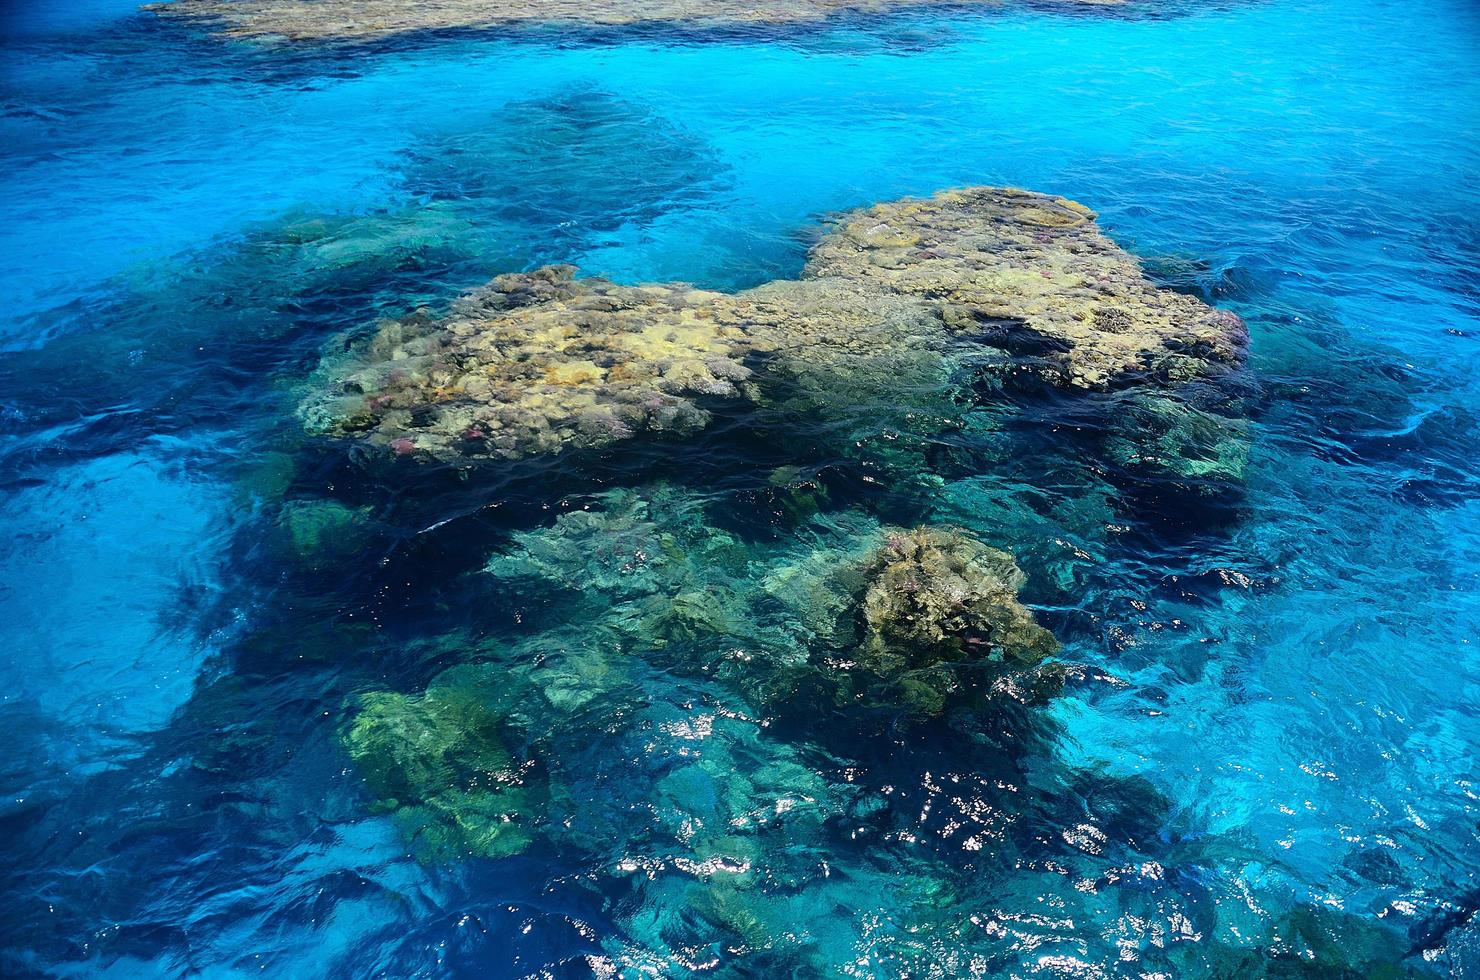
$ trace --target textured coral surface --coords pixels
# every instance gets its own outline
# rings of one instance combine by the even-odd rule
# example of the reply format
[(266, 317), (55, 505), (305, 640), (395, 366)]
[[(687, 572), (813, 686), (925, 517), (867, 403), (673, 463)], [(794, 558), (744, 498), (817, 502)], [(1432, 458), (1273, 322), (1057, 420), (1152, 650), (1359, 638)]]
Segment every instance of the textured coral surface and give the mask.
[(438, 319), (424, 314), (384, 325), (371, 343), (328, 366), (326, 385), (305, 403), (305, 419), (312, 430), (364, 439), (402, 454), (422, 453), (441, 458), (515, 458), (573, 447), (603, 446), (644, 432), (691, 433), (706, 426), (714, 401), (761, 398), (751, 379), (754, 354), (818, 402), (858, 399), (872, 385), (872, 402), (962, 347), (990, 353), (1002, 373), (1041, 384), (1087, 390), (1147, 379), (1171, 384), (1217, 373), (1242, 361), (1246, 334), (1239, 318), (1149, 283), (1135, 260), (1101, 233), (1088, 209), (1062, 198), (1011, 189), (977, 188), (881, 205), (846, 215), (815, 247), (801, 280), (780, 280), (737, 294), (715, 293), (677, 284), (621, 286), (598, 279), (578, 279), (569, 265), (501, 276)]
[(1172, 379), (1203, 374), (1209, 364), (1233, 364), (1241, 358), (1247, 337), (1237, 316), (1212, 309), (1195, 298), (1156, 287), (1144, 275), (1138, 262), (1099, 230), (1093, 212), (1076, 202), (1022, 190), (983, 187), (943, 192), (929, 199), (880, 204), (845, 217), (839, 229), (816, 247), (806, 268), (809, 277), (836, 276), (931, 300), (951, 327), (1025, 357), (1037, 371), (1055, 374), (1064, 385), (1087, 388), (1103, 387), (1125, 377), (1149, 371)]

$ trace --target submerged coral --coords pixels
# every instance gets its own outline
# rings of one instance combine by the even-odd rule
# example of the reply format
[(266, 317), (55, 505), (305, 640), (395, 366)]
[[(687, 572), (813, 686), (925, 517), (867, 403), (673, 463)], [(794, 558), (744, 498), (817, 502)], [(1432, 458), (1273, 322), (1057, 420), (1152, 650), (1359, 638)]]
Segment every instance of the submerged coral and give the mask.
[(1124, 466), (1151, 470), (1171, 477), (1207, 484), (1237, 484), (1242, 482), (1249, 459), (1251, 426), (1248, 420), (1236, 414), (1211, 411), (1169, 395), (1155, 392), (1134, 395), (1125, 406), (1126, 411), (1117, 416), (1116, 429), (1108, 443), (1110, 458)]
[[(892, 417), (941, 415), (954, 352), (964, 346), (1005, 352), (1001, 369), (1076, 388), (1105, 387), (1148, 376), (1172, 384), (1225, 370), (1243, 357), (1244, 331), (1239, 318), (1151, 285), (1132, 258), (1099, 232), (1088, 209), (1063, 199), (1024, 191), (978, 188), (878, 206), (848, 217), (815, 247), (802, 280), (773, 282), (738, 294), (713, 293), (680, 284), (620, 286), (598, 279), (575, 279), (573, 266), (556, 266), (499, 277), (439, 319), (424, 314), (385, 325), (369, 346), (329, 365), (326, 389), (307, 400), (304, 413), (311, 430), (360, 438), (402, 454), (422, 453), (441, 458), (514, 458), (568, 448), (605, 445), (644, 432), (692, 433), (707, 424), (715, 399), (759, 399), (842, 419), (894, 405)], [(756, 362), (768, 366), (764, 376), (749, 384)]]
[[(958, 3), (962, 0), (605, 0), (596, 4), (579, 0), (435, 0), (409, 5), (393, 0), (318, 0), (312, 4), (296, 0), (175, 0), (146, 7), (162, 14), (201, 18), (220, 23), (228, 36), (299, 41), (366, 40), (419, 31), (477, 28), (556, 22), (611, 25), (657, 22), (712, 24), (807, 22), (846, 12), (884, 12), (892, 9)], [(1078, 4), (1111, 5), (1121, 0), (1066, 0)]]
[(923, 655), (933, 660), (958, 658), (977, 649), (988, 658), (1034, 664), (1055, 651), (1057, 645), (1049, 632), (1037, 624), (1016, 596), (1027, 580), (1009, 554), (979, 543), (959, 530), (923, 527), (889, 534), (886, 543), (871, 558), (862, 612), (868, 629), (864, 648), (869, 666), (883, 674), (909, 668)]
[(746, 542), (706, 522), (703, 507), (694, 497), (666, 487), (643, 492), (617, 491), (604, 495), (602, 508), (565, 514), (550, 528), (519, 533), (513, 549), (490, 560), (487, 570), (515, 590), (529, 582), (532, 594), (556, 584), (572, 598), (589, 630), (610, 630), (628, 649), (682, 671), (720, 678), (740, 690), (759, 707), (780, 709), (800, 697), (842, 706), (859, 703), (904, 709), (915, 715), (940, 715), (960, 695), (1021, 671), (1035, 672), (1058, 645), (1017, 597), (1027, 579), (1010, 556), (951, 528), (896, 529), (854, 512), (815, 515), (781, 541)]
[(527, 823), (538, 804), (524, 768), (516, 763), (500, 737), (501, 719), (487, 705), (476, 687), (444, 682), (418, 697), (379, 691), (362, 696), (361, 710), (345, 735), (346, 745), (363, 779), (423, 857), (433, 860), (471, 855), (494, 858), (517, 854), (529, 845), (531, 838)]
[(399, 166), (405, 190), (415, 198), (453, 209), (478, 226), (501, 225), (529, 231), (519, 246), (547, 261), (561, 261), (588, 243), (593, 231), (607, 235), (629, 223), (643, 223), (695, 204), (716, 192), (727, 165), (702, 135), (674, 122), (652, 106), (580, 84), (537, 99), (513, 101), (421, 137), (408, 147)]

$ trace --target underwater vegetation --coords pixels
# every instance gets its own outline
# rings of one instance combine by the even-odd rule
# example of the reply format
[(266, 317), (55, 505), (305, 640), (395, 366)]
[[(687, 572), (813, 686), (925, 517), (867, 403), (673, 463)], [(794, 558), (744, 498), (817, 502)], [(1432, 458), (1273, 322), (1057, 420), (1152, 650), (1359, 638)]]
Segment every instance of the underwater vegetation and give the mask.
[(499, 718), (471, 693), (444, 683), (415, 698), (387, 691), (362, 695), (360, 710), (346, 736), (347, 750), (370, 789), (378, 798), (377, 806), (391, 812), (419, 853), (432, 860), (471, 856), (494, 858), (516, 854), (528, 847), (530, 835), (516, 821), (537, 804), (522, 772), (499, 737)]

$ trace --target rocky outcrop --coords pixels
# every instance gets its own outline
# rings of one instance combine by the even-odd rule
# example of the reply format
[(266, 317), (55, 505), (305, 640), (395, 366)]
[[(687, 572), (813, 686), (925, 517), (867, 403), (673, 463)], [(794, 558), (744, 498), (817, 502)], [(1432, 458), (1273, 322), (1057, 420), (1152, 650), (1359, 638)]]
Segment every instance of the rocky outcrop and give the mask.
[(982, 187), (944, 192), (928, 199), (881, 204), (849, 215), (815, 248), (805, 269), (808, 277), (839, 277), (865, 288), (920, 298), (937, 310), (951, 329), (1016, 357), (1018, 370), (1058, 386), (1087, 389), (1106, 388), (1144, 377), (1180, 382), (1240, 363), (1247, 342), (1244, 326), (1236, 315), (1214, 309), (1192, 297), (1154, 286), (1136, 260), (1098, 230), (1093, 211), (1066, 199), (1021, 190)]
[(442, 459), (514, 458), (578, 447), (598, 447), (643, 433), (689, 434), (705, 426), (717, 401), (762, 398), (763, 387), (750, 383), (757, 354), (802, 402), (825, 409), (838, 402), (897, 401), (905, 387), (928, 387), (948, 370), (950, 352), (965, 347), (993, 352), (995, 369), (1020, 381), (1079, 390), (1105, 389), (1150, 380), (1167, 386), (1223, 373), (1243, 360), (1246, 334), (1239, 318), (1150, 283), (1133, 258), (1100, 233), (1089, 210), (1062, 198), (1009, 189), (977, 188), (882, 205), (847, 215), (814, 249), (801, 279), (776, 281), (738, 294), (721, 294), (678, 284), (621, 286), (599, 279), (577, 279), (570, 265), (501, 276), (438, 318), (424, 313), (385, 324), (371, 342), (327, 363), (325, 385), (304, 404), (305, 421), (314, 432), (365, 440), (399, 454), (423, 454)]

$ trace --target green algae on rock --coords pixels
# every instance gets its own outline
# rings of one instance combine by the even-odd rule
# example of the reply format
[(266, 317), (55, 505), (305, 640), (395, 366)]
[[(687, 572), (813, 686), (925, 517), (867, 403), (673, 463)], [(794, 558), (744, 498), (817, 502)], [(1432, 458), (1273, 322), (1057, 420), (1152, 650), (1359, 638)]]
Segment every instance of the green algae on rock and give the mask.
[[(426, 0), (411, 5), (396, 0), (246, 0), (177, 0), (145, 6), (159, 14), (200, 18), (220, 26), (221, 33), (232, 37), (295, 41), (365, 41), (415, 32), (561, 23), (612, 25), (663, 23), (721, 26), (747, 23), (778, 24), (815, 21), (846, 12), (875, 13), (937, 5), (960, 4), (963, 0), (598, 0)], [(1074, 4), (1112, 5), (1122, 0), (1065, 0)], [(973, 0), (984, 5), (991, 0)]]
[[(891, 528), (857, 512), (815, 515), (778, 542), (747, 542), (705, 522), (702, 504), (680, 491), (661, 486), (644, 492), (614, 491), (602, 496), (603, 508), (563, 514), (551, 527), (519, 533), (510, 552), (491, 558), (486, 569), (513, 589), (560, 586), (591, 630), (611, 630), (634, 655), (657, 657), (665, 667), (718, 678), (740, 690), (761, 709), (779, 708), (804, 693), (840, 705), (904, 706), (912, 715), (940, 715), (954, 702), (953, 695), (1024, 672), (1037, 674), (1058, 645), (1017, 597), (1027, 579), (1010, 556), (949, 527)], [(1027, 682), (1030, 694), (1040, 689), (1043, 677)]]
[(1125, 411), (1117, 416), (1115, 430), (1108, 443), (1110, 458), (1122, 465), (1135, 469), (1148, 469), (1179, 479), (1195, 481), (1202, 485), (1229, 485), (1242, 483), (1249, 460), (1251, 424), (1237, 414), (1210, 411), (1169, 394), (1154, 392), (1137, 392), (1127, 402)]
[(370, 519), (367, 510), (352, 508), (331, 499), (289, 500), (282, 505), (275, 530), (278, 540), (286, 554), (307, 569), (315, 571), (327, 571), (346, 563), (362, 553), (371, 535)]
[(527, 767), (517, 764), (500, 737), (501, 720), (478, 695), (477, 689), (444, 683), (417, 697), (382, 691), (362, 695), (360, 711), (344, 737), (350, 754), (367, 786), (378, 796), (378, 807), (390, 813), (422, 858), (435, 861), (463, 856), (502, 857), (522, 852), (532, 840), (527, 823), (539, 801), (528, 783)]

